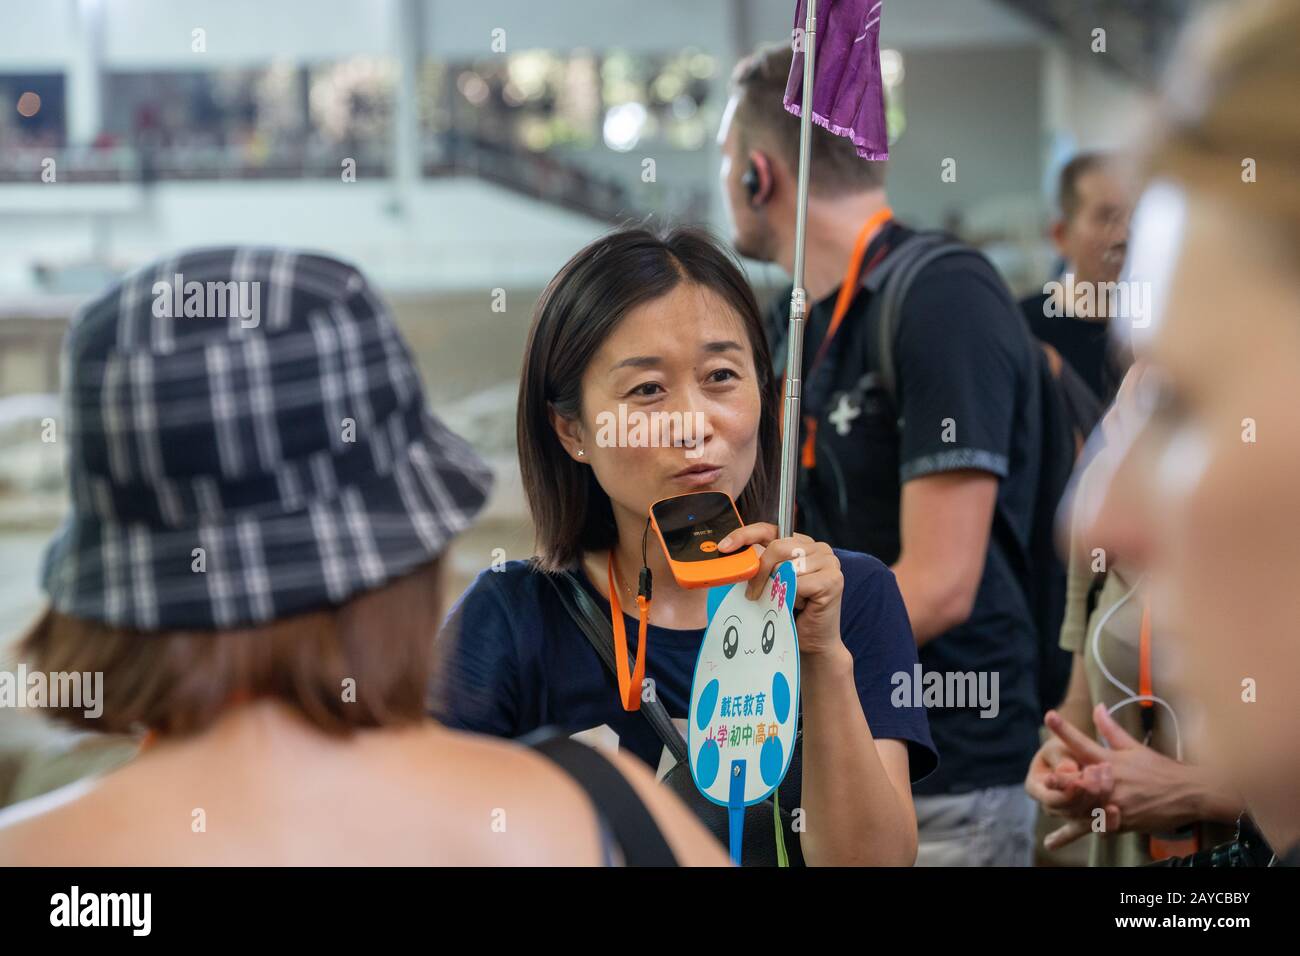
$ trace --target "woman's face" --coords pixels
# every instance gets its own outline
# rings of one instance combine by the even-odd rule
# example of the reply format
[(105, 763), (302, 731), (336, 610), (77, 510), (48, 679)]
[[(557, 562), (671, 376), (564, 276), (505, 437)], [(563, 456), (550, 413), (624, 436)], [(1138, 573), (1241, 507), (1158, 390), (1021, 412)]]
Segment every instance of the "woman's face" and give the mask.
[(1097, 544), (1147, 570), (1152, 603), (1153, 659), (1168, 653), (1198, 709), (1179, 716), (1185, 737), (1190, 729), (1208, 742), (1215, 763), (1228, 767), (1247, 794), (1280, 798), (1279, 767), (1300, 768), (1300, 695), (1294, 687), (1300, 670), (1300, 508), (1300, 283), (1284, 258), (1284, 243), (1265, 238), (1262, 224), (1212, 199), (1191, 195), (1186, 206), (1186, 225), (1163, 312), (1138, 351), (1150, 364), (1136, 387), (1137, 412), (1105, 453), (1115, 469), (1092, 532)]
[(681, 282), (671, 293), (633, 309), (615, 328), (589, 362), (583, 375), (581, 415), (576, 423), (556, 418), (556, 429), (572, 458), (591, 467), (621, 520), (644, 521), (651, 503), (661, 498), (697, 491), (721, 490), (738, 499), (748, 483), (756, 462), (761, 403), (752, 347), (741, 317), (716, 293), (692, 282)]

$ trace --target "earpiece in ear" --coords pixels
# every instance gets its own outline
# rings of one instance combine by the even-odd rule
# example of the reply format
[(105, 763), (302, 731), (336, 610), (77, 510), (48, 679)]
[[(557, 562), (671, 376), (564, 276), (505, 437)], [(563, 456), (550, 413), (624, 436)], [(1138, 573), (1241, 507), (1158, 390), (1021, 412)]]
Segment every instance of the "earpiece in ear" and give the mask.
[(760, 184), (759, 175), (756, 166), (752, 160), (742, 177), (741, 181), (746, 190), (751, 206), (755, 204), (760, 188)]

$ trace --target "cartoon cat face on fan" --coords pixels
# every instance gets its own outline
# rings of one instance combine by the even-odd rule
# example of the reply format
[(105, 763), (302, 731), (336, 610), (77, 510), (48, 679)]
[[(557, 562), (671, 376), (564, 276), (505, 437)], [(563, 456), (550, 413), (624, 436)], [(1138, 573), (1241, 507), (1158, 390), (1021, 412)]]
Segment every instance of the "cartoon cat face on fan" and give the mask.
[(731, 803), (732, 786), (743, 779), (743, 802), (747, 805), (763, 800), (783, 778), (791, 756), (797, 712), (799, 654), (792, 609), (796, 587), (794, 569), (788, 561), (779, 567), (756, 602), (745, 597), (746, 582), (711, 588), (708, 597), (709, 622), (697, 661), (692, 691), (687, 743), (697, 786), (710, 800), (725, 805)]

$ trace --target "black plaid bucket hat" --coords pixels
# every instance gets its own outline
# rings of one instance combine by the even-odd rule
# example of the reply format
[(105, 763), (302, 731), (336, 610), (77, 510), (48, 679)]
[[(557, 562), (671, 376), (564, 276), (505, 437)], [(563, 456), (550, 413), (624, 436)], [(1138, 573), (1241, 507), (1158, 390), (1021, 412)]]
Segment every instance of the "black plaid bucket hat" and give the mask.
[(491, 472), (467, 444), (428, 411), (415, 364), (386, 307), (357, 269), (325, 256), (274, 248), (231, 247), (191, 251), (137, 270), (77, 313), (64, 342), (62, 377), (71, 510), (46, 552), (41, 581), (54, 609), (75, 617), (143, 631), (227, 629), (258, 624), (333, 604), (377, 587), (435, 558), (479, 511), (491, 486)]

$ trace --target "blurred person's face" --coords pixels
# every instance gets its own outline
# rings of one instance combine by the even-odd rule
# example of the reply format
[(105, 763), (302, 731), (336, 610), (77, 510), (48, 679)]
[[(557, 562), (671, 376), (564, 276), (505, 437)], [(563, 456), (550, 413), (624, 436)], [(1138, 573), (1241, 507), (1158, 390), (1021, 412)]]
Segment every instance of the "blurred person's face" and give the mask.
[(766, 206), (754, 203), (742, 180), (751, 163), (763, 161), (756, 150), (744, 150), (734, 116), (737, 100), (734, 96), (725, 110), (719, 134), (721, 153), (720, 180), (731, 226), (731, 244), (740, 255), (762, 262), (773, 262), (776, 257), (776, 241), (771, 229)]
[[(601, 345), (583, 373), (581, 422), (554, 421), (557, 432), (571, 457), (590, 466), (617, 513), (625, 519), (644, 522), (651, 503), (665, 497), (706, 490), (725, 491), (737, 500), (746, 488), (756, 463), (761, 402), (752, 348), (743, 320), (716, 294), (702, 286), (684, 281), (668, 294), (632, 310)], [(633, 437), (632, 425), (656, 415), (662, 429), (658, 448), (645, 442), (601, 440), (601, 425), (621, 418), (629, 422), (627, 437)], [(673, 445), (677, 439), (694, 439), (692, 446)], [(692, 429), (688, 436), (675, 429)]]
[(1077, 281), (1112, 282), (1117, 280), (1125, 257), (1128, 238), (1131, 204), (1120, 177), (1103, 165), (1088, 170), (1077, 181), (1078, 206), (1072, 219), (1058, 221), (1053, 229), (1053, 238), (1059, 253), (1073, 267)]
[(1295, 384), (1300, 380), (1300, 283), (1283, 258), (1283, 243), (1265, 238), (1262, 226), (1214, 199), (1189, 198), (1181, 249), (1176, 251), (1166, 307), (1137, 349), (1150, 363), (1135, 388), (1135, 413), (1109, 441), (1106, 464), (1114, 468), (1089, 538), (1148, 573), (1153, 615), (1153, 655), (1173, 655), (1198, 713), (1180, 715), (1187, 736), (1189, 718), (1204, 718), (1192, 731), (1208, 742), (1213, 761), (1229, 770), (1262, 819), (1295, 818), (1300, 786), (1300, 639), (1300, 418)]

